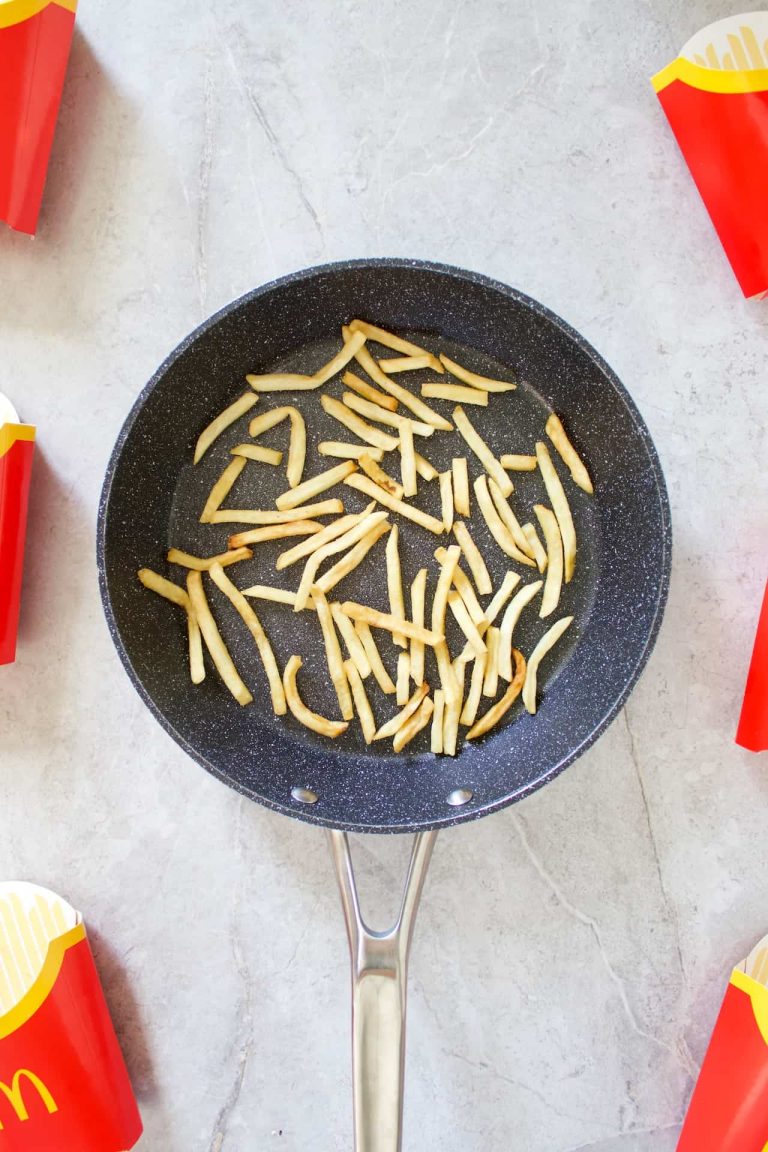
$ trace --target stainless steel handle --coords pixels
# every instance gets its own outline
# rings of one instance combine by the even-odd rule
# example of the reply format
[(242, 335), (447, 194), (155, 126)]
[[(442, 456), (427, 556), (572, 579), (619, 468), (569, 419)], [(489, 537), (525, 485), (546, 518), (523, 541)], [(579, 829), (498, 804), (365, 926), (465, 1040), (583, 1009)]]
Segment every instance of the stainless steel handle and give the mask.
[(351, 954), (355, 1152), (401, 1152), (408, 957), (418, 905), (437, 834), (433, 832), (419, 833), (415, 838), (399, 914), (395, 925), (385, 933), (371, 930), (362, 919), (347, 834), (330, 830), (329, 842), (340, 890)]

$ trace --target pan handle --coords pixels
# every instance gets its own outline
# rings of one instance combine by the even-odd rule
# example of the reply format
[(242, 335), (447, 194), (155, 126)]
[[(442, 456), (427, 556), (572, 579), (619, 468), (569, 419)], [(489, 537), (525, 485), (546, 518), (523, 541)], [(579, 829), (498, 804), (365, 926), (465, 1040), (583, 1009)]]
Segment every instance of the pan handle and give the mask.
[(416, 915), (437, 832), (419, 832), (414, 842), (400, 910), (396, 923), (389, 931), (379, 932), (369, 929), (362, 919), (347, 833), (329, 831), (329, 843), (340, 890), (350, 948), (352, 967), (352, 1009), (355, 1152), (400, 1152), (402, 1133), (407, 978), (408, 957)]

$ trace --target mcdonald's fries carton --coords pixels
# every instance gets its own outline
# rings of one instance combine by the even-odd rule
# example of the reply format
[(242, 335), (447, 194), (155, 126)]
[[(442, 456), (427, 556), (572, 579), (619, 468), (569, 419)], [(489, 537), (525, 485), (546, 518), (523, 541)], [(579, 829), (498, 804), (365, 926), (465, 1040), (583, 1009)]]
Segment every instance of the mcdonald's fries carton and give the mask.
[(0, 0), (0, 218), (19, 231), (35, 234), (74, 27), (76, 0)]
[(27, 511), (35, 433), (34, 427), (19, 423), (18, 416), (8, 400), (0, 393), (0, 665), (11, 663), (15, 660), (17, 632), (21, 595), (23, 558), (26, 533)]
[(97, 973), (81, 916), (54, 893), (26, 882), (0, 883), (0, 1149), (4, 1152), (124, 1152), (134, 1146), (143, 1129)]
[(765, 1152), (768, 1147), (768, 935), (758, 943), (747, 959), (733, 970), (677, 1147), (677, 1152)]
[(768, 750), (768, 582), (765, 590), (745, 692), (736, 738), (737, 743), (747, 749), (755, 752)]
[(725, 19), (704, 28), (684, 46), (679, 56), (651, 80), (745, 297), (753, 297), (768, 292), (768, 56), (768, 12), (757, 12)]

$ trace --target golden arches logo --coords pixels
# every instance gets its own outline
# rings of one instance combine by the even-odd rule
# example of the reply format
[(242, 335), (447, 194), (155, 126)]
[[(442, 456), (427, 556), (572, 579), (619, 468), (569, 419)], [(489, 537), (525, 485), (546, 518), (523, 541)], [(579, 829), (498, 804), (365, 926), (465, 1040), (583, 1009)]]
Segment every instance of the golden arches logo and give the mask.
[[(47, 1109), (48, 1115), (58, 1111), (58, 1107), (51, 1093), (41, 1079), (34, 1073), (26, 1069), (19, 1069), (13, 1077), (10, 1088), (6, 1083), (0, 1081), (0, 1091), (14, 1110), (17, 1120), (21, 1122), (29, 1120), (29, 1115), (22, 1089), (22, 1079), (26, 1080), (30, 1086), (34, 1088)], [(0, 1132), (5, 1128), (0, 1118)]]

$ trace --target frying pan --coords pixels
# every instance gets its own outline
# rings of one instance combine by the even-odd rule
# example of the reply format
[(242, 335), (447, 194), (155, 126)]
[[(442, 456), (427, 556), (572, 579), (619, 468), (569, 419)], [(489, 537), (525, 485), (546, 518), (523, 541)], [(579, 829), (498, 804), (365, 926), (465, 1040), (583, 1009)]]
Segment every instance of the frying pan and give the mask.
[[(647, 429), (625, 388), (587, 342), (541, 304), (500, 283), (456, 268), (405, 260), (363, 260), (313, 268), (263, 286), (224, 308), (181, 343), (143, 390), (124, 424), (108, 466), (99, 512), (98, 563), (103, 604), (112, 638), (132, 682), (159, 722), (197, 762), (231, 787), (270, 808), (328, 828), (352, 953), (356, 1152), (396, 1152), (401, 1143), (406, 971), (414, 919), (437, 830), (499, 810), (550, 781), (595, 741), (624, 704), (653, 647), (666, 601), (672, 551), (669, 508), (661, 467)], [(187, 678), (184, 620), (135, 580), (140, 566), (167, 570), (163, 556), (171, 544), (202, 555), (224, 550), (229, 526), (199, 525), (200, 507), (248, 419), (215, 444), (195, 469), (191, 452), (200, 430), (243, 390), (246, 371), (313, 372), (337, 350), (340, 326), (356, 315), (389, 328), (487, 375), (518, 378), (519, 388), (471, 414), (494, 453), (532, 451), (550, 408), (560, 414), (596, 485), (593, 499), (567, 485), (580, 542), (575, 578), (565, 589), (558, 614), (573, 613), (576, 620), (542, 670), (540, 709), (534, 717), (515, 707), (502, 727), (454, 758), (430, 756), (427, 731), (400, 756), (363, 743), (353, 728), (330, 746), (288, 717), (275, 719), (250, 638), (227, 604), (214, 601), (224, 639), (255, 694), (255, 705), (241, 709), (212, 674), (194, 691)], [(361, 919), (347, 837), (346, 832), (417, 832), (398, 921), (388, 932), (372, 932)], [(311, 616), (259, 601), (258, 610), (282, 666), (294, 650), (303, 654), (311, 707), (332, 716), (337, 709)], [(279, 469), (247, 468), (227, 503), (239, 507), (270, 507), (284, 485)], [(435, 536), (409, 524), (401, 539), (404, 584), (424, 565), (434, 569)], [(345, 582), (344, 595), (386, 609), (385, 582), (375, 563), (358, 568)], [(309, 444), (307, 475), (329, 466), (311, 450), (318, 439), (339, 439), (338, 426), (315, 404), (302, 403)], [(509, 564), (474, 516), (472, 525), (496, 588)], [(295, 588), (292, 570), (266, 576), (263, 558), (237, 566), (237, 583), (269, 582)], [(526, 516), (543, 493), (534, 473), (516, 476), (515, 504)], [(439, 470), (449, 467), (457, 438), (437, 435), (426, 453)], [(528, 652), (543, 630), (532, 612), (515, 641)], [(440, 504), (435, 485), (420, 484), (419, 504), (434, 515)], [(294, 399), (283, 393), (260, 398), (261, 409)], [(346, 510), (362, 507), (357, 493), (344, 491)], [(340, 396), (338, 381), (327, 389)]]

